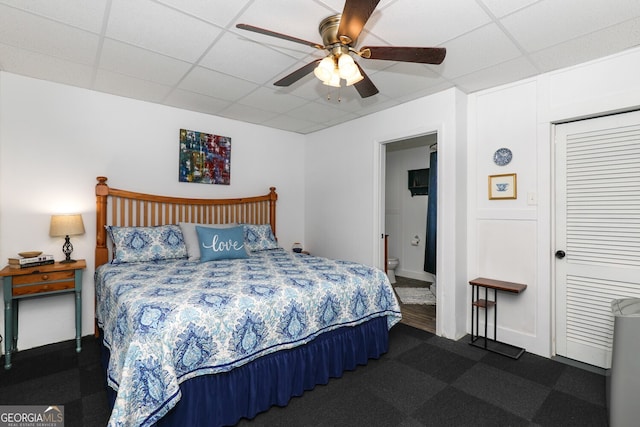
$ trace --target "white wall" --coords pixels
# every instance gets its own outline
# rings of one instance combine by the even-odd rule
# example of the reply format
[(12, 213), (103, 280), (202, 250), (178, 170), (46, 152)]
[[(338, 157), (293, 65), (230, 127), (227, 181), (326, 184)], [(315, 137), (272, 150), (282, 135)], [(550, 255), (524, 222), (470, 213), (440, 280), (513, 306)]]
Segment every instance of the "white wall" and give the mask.
[[(554, 189), (552, 143), (553, 123), (640, 108), (640, 48), (617, 55), (478, 93), (469, 96), (469, 237), (468, 241), (469, 277), (481, 276), (527, 284), (528, 288), (520, 295), (500, 296), (498, 322), (498, 338), (523, 347), (529, 351), (547, 357), (553, 355), (553, 339), (554, 245), (552, 217)], [(517, 173), (518, 200), (488, 200), (487, 176), (498, 173)], [(508, 166), (498, 167), (492, 161), (492, 152), (501, 147), (509, 147), (513, 152), (513, 160)], [(528, 202), (528, 196), (532, 196), (536, 202)]]
[[(93, 285), (95, 234), (95, 176), (104, 175), (112, 187), (149, 193), (194, 197), (237, 197), (266, 194), (270, 186), (276, 186), (279, 194), (277, 231), (281, 247), (290, 248), (293, 242), (305, 240), (304, 219), (305, 199), (304, 184), (300, 177), (305, 174), (304, 139), (301, 135), (192, 112), (42, 81), (0, 72), (0, 228), (0, 259), (6, 259), (23, 250), (42, 250), (61, 259), (62, 240), (47, 235), (51, 213), (82, 212), (86, 235), (72, 237), (74, 258), (86, 258), (88, 263), (83, 280), (83, 336), (93, 332)], [(178, 140), (180, 127), (232, 137), (230, 186), (178, 183)], [(73, 298), (69, 295), (25, 300), (20, 303), (19, 350), (73, 338), (75, 334)], [(0, 315), (1, 331), (4, 332), (4, 318)]]
[[(49, 215), (61, 210), (82, 212), (88, 234), (73, 238), (75, 257), (87, 258), (90, 264), (84, 276), (84, 335), (92, 332), (94, 216), (94, 176), (107, 175), (112, 186), (149, 192), (197, 197), (230, 197), (263, 193), (269, 185), (277, 186), (280, 194), (278, 232), (283, 248), (298, 240), (314, 254), (357, 261), (382, 267), (383, 200), (381, 196), (381, 144), (433, 132), (438, 132), (439, 165), (438, 222), (438, 334), (457, 339), (469, 330), (470, 279), (480, 275), (527, 283), (530, 287), (522, 294), (500, 300), (499, 337), (543, 356), (552, 355), (553, 231), (551, 220), (553, 187), (551, 143), (552, 123), (640, 107), (640, 48), (615, 56), (466, 96), (455, 88), (309, 135), (303, 136), (219, 118), (25, 78), (0, 72), (0, 259), (22, 250), (40, 249), (60, 256), (61, 241), (48, 237)], [(232, 136), (232, 182), (229, 187), (177, 183), (177, 136), (180, 127)], [(74, 337), (72, 298), (60, 296), (21, 303), (20, 349)], [(518, 173), (518, 200), (489, 201), (487, 197), (487, 175), (506, 171)], [(511, 165), (497, 168), (490, 156), (503, 145), (515, 151)], [(537, 205), (527, 204), (527, 193), (534, 193)]]
[(384, 200), (380, 195), (384, 184), (381, 171), (381, 144), (420, 135), (437, 132), (439, 158), (438, 231), (438, 287), (439, 315), (436, 332), (446, 337), (457, 338), (465, 334), (467, 277), (466, 270), (466, 160), (466, 97), (455, 88), (426, 97), (328, 129), (310, 134), (307, 139), (305, 187), (306, 201), (306, 247), (313, 253), (323, 256), (353, 260), (383, 268), (383, 219)]
[[(399, 258), (399, 265), (396, 271), (396, 275), (420, 280), (433, 280), (432, 275), (425, 272), (424, 267), (426, 236), (426, 220), (428, 195), (417, 195), (412, 197), (408, 187), (408, 170), (423, 169), (429, 167), (429, 146), (386, 152), (385, 197), (385, 230), (388, 237), (389, 256)], [(410, 243), (416, 235), (420, 241), (416, 247)]]

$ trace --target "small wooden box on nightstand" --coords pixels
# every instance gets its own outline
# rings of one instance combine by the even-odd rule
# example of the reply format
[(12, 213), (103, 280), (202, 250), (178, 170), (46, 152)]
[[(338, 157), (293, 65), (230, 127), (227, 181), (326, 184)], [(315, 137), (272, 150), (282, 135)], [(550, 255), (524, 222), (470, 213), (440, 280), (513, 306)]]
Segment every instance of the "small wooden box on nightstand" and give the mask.
[(82, 285), (82, 272), (86, 267), (86, 260), (77, 260), (76, 262), (68, 263), (57, 262), (53, 264), (24, 268), (12, 268), (7, 266), (0, 271), (0, 277), (3, 277), (5, 336), (5, 369), (11, 369), (11, 353), (17, 351), (18, 329), (18, 303), (21, 299), (54, 295), (75, 292), (76, 346), (76, 351), (81, 352), (81, 333), (82, 303), (81, 299)]

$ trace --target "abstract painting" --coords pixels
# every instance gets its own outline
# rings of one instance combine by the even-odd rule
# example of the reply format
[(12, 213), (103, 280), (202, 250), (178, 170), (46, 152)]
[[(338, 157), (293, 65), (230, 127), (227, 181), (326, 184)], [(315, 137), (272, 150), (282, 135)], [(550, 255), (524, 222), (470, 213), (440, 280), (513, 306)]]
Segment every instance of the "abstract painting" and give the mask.
[(179, 179), (180, 182), (185, 182), (230, 185), (230, 170), (231, 138), (207, 133), (183, 129), (180, 129)]

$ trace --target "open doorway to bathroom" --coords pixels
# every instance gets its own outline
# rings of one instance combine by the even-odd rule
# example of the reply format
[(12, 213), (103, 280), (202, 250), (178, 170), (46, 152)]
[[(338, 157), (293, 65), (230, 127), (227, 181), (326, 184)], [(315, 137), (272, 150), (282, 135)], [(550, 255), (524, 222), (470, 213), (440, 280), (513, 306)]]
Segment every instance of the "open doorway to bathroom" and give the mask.
[[(384, 180), (384, 220), (388, 275), (401, 304), (403, 323), (432, 333), (436, 333), (436, 320), (435, 275), (426, 271), (433, 269), (425, 265), (425, 260), (430, 258), (427, 249), (429, 239), (436, 236), (428, 235), (427, 222), (429, 198), (428, 179), (432, 152), (437, 150), (437, 134), (434, 133), (391, 142), (385, 144)], [(432, 247), (435, 254), (435, 239)], [(435, 193), (432, 188), (431, 194)], [(434, 259), (430, 261), (435, 264)]]

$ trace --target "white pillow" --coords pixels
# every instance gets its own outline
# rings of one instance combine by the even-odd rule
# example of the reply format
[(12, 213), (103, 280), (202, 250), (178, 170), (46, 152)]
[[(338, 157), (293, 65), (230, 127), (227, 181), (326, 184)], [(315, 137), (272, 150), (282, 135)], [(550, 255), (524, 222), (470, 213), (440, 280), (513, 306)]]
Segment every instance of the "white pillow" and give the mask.
[(237, 223), (219, 224), (205, 224), (195, 223), (179, 222), (178, 224), (182, 232), (184, 241), (186, 246), (187, 255), (189, 261), (196, 261), (200, 260), (200, 251), (198, 235), (196, 229), (196, 225), (220, 228), (229, 228), (237, 226)]

